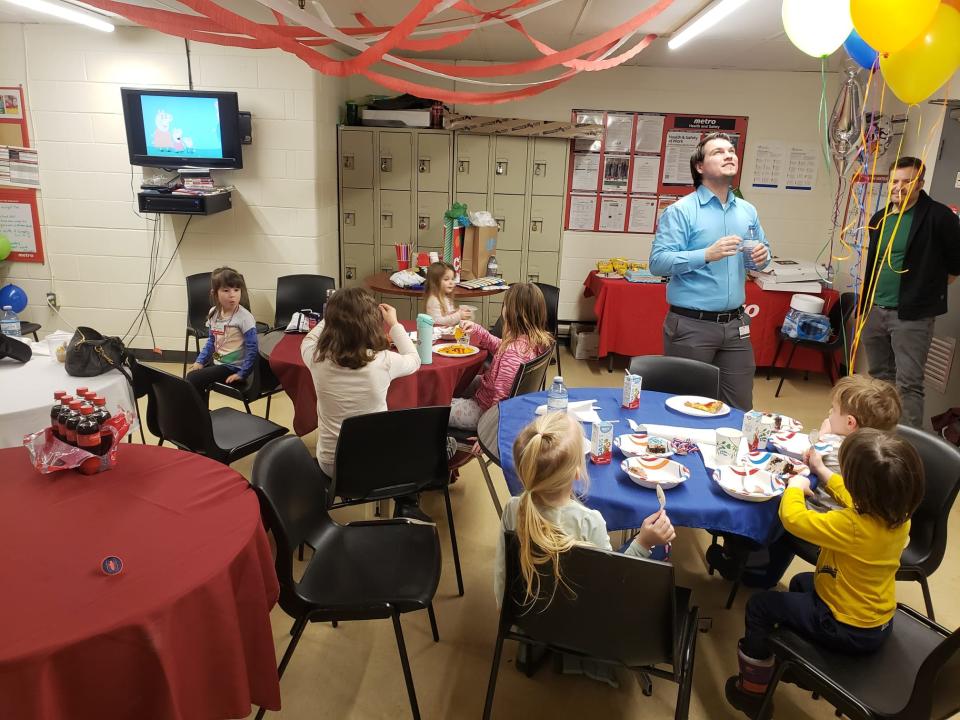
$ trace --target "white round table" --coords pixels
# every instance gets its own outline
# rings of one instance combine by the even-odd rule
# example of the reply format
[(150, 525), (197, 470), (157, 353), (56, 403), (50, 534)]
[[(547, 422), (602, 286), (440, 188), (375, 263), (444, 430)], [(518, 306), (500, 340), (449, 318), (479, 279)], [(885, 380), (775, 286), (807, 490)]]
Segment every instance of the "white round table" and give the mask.
[(23, 437), (48, 426), (50, 421), (49, 412), (54, 402), (53, 393), (58, 390), (64, 390), (73, 395), (77, 387), (85, 386), (107, 399), (106, 407), (111, 413), (115, 413), (118, 405), (131, 412), (135, 412), (134, 398), (129, 383), (119, 371), (113, 370), (98, 376), (82, 378), (68, 375), (63, 364), (53, 360), (48, 356), (35, 355), (28, 363), (20, 363), (8, 358), (0, 359), (0, 448), (17, 447), (22, 445)]

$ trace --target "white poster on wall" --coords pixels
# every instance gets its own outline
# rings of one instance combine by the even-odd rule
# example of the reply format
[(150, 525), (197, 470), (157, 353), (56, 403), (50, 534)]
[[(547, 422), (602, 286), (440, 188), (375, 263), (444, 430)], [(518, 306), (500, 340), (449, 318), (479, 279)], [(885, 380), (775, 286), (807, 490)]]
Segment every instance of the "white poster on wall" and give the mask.
[(16, 201), (0, 201), (0, 235), (5, 235), (9, 240), (12, 252), (33, 254), (37, 252), (36, 230), (34, 226), (32, 208), (29, 203)]
[(625, 223), (627, 199), (624, 197), (602, 197), (599, 224), (599, 230), (604, 231), (623, 232)]
[(638, 233), (653, 233), (657, 215), (657, 201), (656, 197), (632, 197), (631, 201), (629, 217), (628, 231)]
[(597, 201), (596, 196), (580, 196), (572, 195), (570, 199), (570, 211), (568, 229), (573, 230), (594, 230)]
[(817, 144), (810, 144), (790, 143), (788, 147), (784, 185), (784, 189), (798, 191), (811, 191), (816, 188), (819, 160), (819, 153)]
[(657, 193), (661, 162), (659, 156), (650, 156), (634, 155), (633, 175), (631, 185), (631, 193)]
[(692, 178), (690, 170), (690, 157), (695, 151), (701, 136), (699, 132), (671, 131), (667, 133), (664, 156), (663, 185), (679, 185), (688, 186), (692, 184)]
[(604, 171), (602, 185), (602, 191), (609, 191), (626, 192), (629, 178), (628, 175), (629, 171), (630, 159), (629, 155), (605, 155), (604, 160)]
[(596, 191), (599, 178), (599, 166), (600, 156), (596, 154), (586, 153), (574, 153), (574, 163), (572, 185), (572, 190), (587, 190)]
[(664, 122), (665, 119), (663, 115), (647, 115), (641, 114), (637, 116), (637, 125), (636, 136), (634, 147), (635, 152), (639, 152), (660, 153)]
[(756, 149), (752, 188), (760, 190), (776, 190), (782, 188), (786, 164), (786, 146), (784, 142), (775, 140), (770, 140), (757, 143)]
[(621, 115), (610, 113), (607, 117), (607, 124), (605, 136), (605, 152), (610, 153), (629, 153), (631, 143), (633, 124), (633, 114), (627, 114)]

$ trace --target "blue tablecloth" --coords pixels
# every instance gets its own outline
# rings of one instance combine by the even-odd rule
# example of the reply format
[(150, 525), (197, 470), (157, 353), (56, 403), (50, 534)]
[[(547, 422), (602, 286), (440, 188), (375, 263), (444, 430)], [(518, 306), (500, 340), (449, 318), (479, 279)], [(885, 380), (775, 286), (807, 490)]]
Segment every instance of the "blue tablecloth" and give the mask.
[[(674, 525), (715, 530), (740, 535), (766, 545), (783, 531), (778, 515), (779, 498), (760, 503), (741, 501), (727, 495), (716, 485), (698, 453), (684, 457), (672, 456), (691, 470), (690, 478), (682, 484), (666, 492), (668, 513)], [(643, 519), (659, 508), (655, 491), (638, 486), (619, 468), (624, 456), (614, 447), (614, 458), (610, 465), (595, 465), (586, 461), (591, 485), (584, 504), (601, 512), (609, 530), (639, 528)], [(735, 409), (727, 416), (716, 418), (697, 418), (678, 413), (666, 407), (664, 402), (670, 395), (643, 390), (639, 409), (627, 410), (620, 407), (622, 390), (618, 388), (571, 388), (569, 392), (570, 401), (596, 399), (600, 417), (605, 420), (622, 420), (613, 426), (615, 435), (630, 432), (625, 418), (633, 418), (636, 422), (702, 428), (741, 427), (743, 413)], [(515, 397), (499, 404), (498, 444), (501, 464), (511, 494), (518, 494), (523, 490), (513, 462), (512, 444), (519, 431), (534, 418), (537, 406), (546, 403), (546, 392)], [(585, 434), (589, 438), (590, 428), (585, 425)]]

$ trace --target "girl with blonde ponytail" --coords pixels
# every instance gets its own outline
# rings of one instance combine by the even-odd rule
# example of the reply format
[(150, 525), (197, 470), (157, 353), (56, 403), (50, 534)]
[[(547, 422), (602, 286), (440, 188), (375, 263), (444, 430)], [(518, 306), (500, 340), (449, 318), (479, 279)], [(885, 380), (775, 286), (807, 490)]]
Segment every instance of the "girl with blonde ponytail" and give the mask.
[[(574, 485), (579, 479), (582, 493), (586, 494), (588, 480), (583, 449), (583, 436), (580, 423), (567, 413), (551, 412), (537, 418), (520, 432), (513, 445), (514, 462), (525, 491), (507, 502), (502, 518), (502, 530), (516, 532), (520, 548), (520, 562), (528, 601), (537, 598), (540, 590), (539, 567), (549, 563), (558, 587), (562, 582), (559, 572), (559, 556), (578, 543), (586, 543), (608, 550), (612, 549), (604, 520), (600, 512), (585, 507), (577, 497)], [(676, 536), (666, 512), (658, 511), (645, 519), (639, 532), (626, 549), (625, 554), (650, 558), (652, 547), (670, 542)], [(498, 542), (495, 566), (495, 591), (498, 604), (502, 602), (505, 569), (503, 531)]]

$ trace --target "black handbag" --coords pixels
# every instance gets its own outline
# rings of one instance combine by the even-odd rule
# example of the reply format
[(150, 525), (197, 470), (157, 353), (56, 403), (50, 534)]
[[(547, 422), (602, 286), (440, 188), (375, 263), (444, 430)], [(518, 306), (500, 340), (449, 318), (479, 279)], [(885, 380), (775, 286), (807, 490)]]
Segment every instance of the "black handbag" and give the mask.
[(67, 374), (77, 377), (90, 377), (99, 375), (114, 369), (119, 370), (130, 381), (131, 379), (125, 367), (127, 352), (123, 342), (117, 337), (106, 337), (94, 329), (82, 326), (77, 328), (66, 349), (65, 366)]

